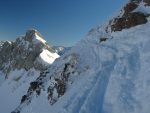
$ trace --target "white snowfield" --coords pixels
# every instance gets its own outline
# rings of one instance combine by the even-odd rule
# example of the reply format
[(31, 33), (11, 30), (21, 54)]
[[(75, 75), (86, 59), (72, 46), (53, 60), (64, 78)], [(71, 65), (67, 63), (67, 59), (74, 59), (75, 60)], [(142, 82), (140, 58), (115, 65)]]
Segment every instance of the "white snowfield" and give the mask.
[[(29, 105), (23, 109), (22, 113), (149, 113), (150, 111), (150, 58), (150, 23), (148, 22), (147, 24), (134, 27), (130, 29), (123, 30), (122, 32), (116, 32), (111, 34), (114, 38), (110, 39), (105, 42), (99, 43), (99, 37), (92, 36), (98, 31), (94, 32), (89, 36), (76, 45), (69, 53), (75, 53), (79, 56), (77, 65), (80, 69), (80, 74), (76, 74), (72, 75), (73, 84), (69, 85), (66, 92), (64, 96), (60, 97), (58, 101), (52, 106), (49, 103), (47, 99), (47, 91), (43, 92), (39, 97), (35, 97)], [(61, 58), (52, 65), (58, 66), (65, 62)], [(97, 36), (100, 36), (101, 30)], [(50, 69), (51, 72), (55, 71)]]
[[(49, 69), (50, 73), (46, 76), (44, 86), (45, 84), (45, 90), (52, 83), (49, 79), (51, 75), (57, 76), (63, 65), (69, 62), (73, 62), (75, 65), (74, 71), (69, 78), (66, 91), (64, 95), (59, 98), (55, 104), (51, 105), (50, 104), (47, 98), (47, 90), (41, 92), (40, 96), (33, 96), (31, 103), (21, 109), (21, 113), (150, 113), (150, 16), (146, 24), (136, 26), (129, 29), (125, 29), (120, 32), (114, 32), (106, 34), (103, 27), (97, 28), (90, 33), (86, 38), (82, 40), (67, 53), (53, 63)], [(0, 112), (5, 113), (9, 113), (13, 110), (18, 106), (20, 101), (19, 96), (23, 94), (26, 89), (27, 85), (23, 85), (21, 89), (17, 89), (17, 90), (10, 99), (9, 103), (5, 104), (5, 100), (9, 99), (10, 95), (11, 87), (16, 86), (9, 84), (12, 82), (9, 80), (0, 86), (0, 91), (3, 91), (0, 94)], [(100, 37), (111, 37), (105, 41), (100, 43)], [(13, 96), (15, 99), (11, 100)], [(73, 58), (68, 56), (74, 56)], [(57, 96), (57, 92), (55, 95)]]
[[(11, 113), (14, 109), (15, 108), (20, 104), (22, 96), (27, 92), (31, 82), (35, 80), (40, 76), (40, 71), (36, 70), (33, 68), (28, 71), (24, 70), (25, 69), (11, 71), (8, 76), (8, 79), (5, 78), (6, 74), (5, 76), (0, 70), (0, 113)], [(51, 52), (49, 51), (45, 48), (43, 48), (43, 50), (40, 54), (36, 60), (37, 61), (41, 64), (45, 66), (50, 66), (55, 60), (55, 59), (59, 57), (60, 56), (56, 53)], [(36, 34), (35, 34), (33, 39), (32, 41), (37, 43), (34, 44), (41, 43), (46, 43), (46, 41)], [(29, 42), (27, 41), (22, 40), (22, 42), (21, 44), (25, 45), (26, 49), (29, 48)]]
[(12, 72), (9, 74), (9, 78), (3, 82), (0, 86), (0, 113), (11, 113), (12, 110), (19, 104), (20, 104), (20, 100), (23, 95), (25, 94), (28, 89), (30, 85), (30, 82), (36, 79), (40, 74), (40, 72), (34, 69), (29, 70), (28, 72), (22, 69), (23, 70), (16, 70)]
[[(44, 48), (40, 55), (38, 61), (47, 66), (51, 64), (55, 61), (55, 59), (59, 58), (59, 55), (56, 53), (50, 52), (49, 50), (45, 49)], [(32, 41), (36, 44), (43, 42), (41, 43), (46, 44), (46, 41), (41, 37), (36, 34), (38, 33), (35, 33), (32, 38), (34, 39)]]
[(45, 49), (43, 49), (42, 53), (40, 55), (40, 61), (44, 61), (42, 62), (46, 64), (45, 65), (53, 64), (52, 63), (56, 60), (54, 59), (59, 58), (59, 55), (56, 53), (52, 53), (49, 51)]

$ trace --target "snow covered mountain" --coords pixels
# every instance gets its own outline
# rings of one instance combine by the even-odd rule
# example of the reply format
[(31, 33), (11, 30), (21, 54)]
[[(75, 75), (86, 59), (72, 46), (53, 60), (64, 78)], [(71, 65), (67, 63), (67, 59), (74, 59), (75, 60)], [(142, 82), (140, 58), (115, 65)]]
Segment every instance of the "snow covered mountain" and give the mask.
[(17, 102), (22, 96), (25, 93), (29, 86), (31, 81), (36, 80), (42, 73), (46, 72), (47, 68), (54, 62), (54, 60), (58, 58), (60, 56), (50, 47), (49, 47), (47, 43), (43, 38), (40, 33), (36, 30), (30, 30), (26, 32), (26, 35), (18, 38), (13, 42), (5, 41), (7, 42), (0, 42), (0, 92), (1, 90), (0, 97), (0, 101), (1, 99), (0, 106), (0, 112), (7, 113), (11, 112), (19, 103), (20, 102)]
[(24, 69), (27, 71), (32, 68), (34, 68), (38, 70), (43, 70), (48, 65), (52, 63), (53, 63), (54, 60), (59, 57), (52, 48), (48, 46), (47, 42), (43, 39), (40, 33), (36, 30), (30, 30), (28, 31), (27, 31), (25, 36), (24, 36), (17, 38), (15, 42), (11, 42), (7, 41), (5, 42), (1, 42), (0, 51), (0, 69), (3, 73), (7, 75), (11, 71), (15, 69)]
[[(42, 72), (37, 78), (36, 80), (32, 80), (27, 86), (27, 84), (18, 89), (15, 94), (11, 93), (8, 94), (3, 92), (7, 92), (6, 88), (10, 88), (8, 86), (12, 81), (7, 81), (0, 86), (0, 91), (3, 93), (0, 93), (0, 107), (1, 112), (6, 113), (10, 113), (12, 110), (12, 113), (149, 113), (150, 109), (150, 75), (149, 77), (150, 69), (150, 8), (150, 0), (130, 0), (122, 9), (119, 14), (115, 16), (103, 25), (92, 29), (83, 40), (82, 40), (75, 46), (52, 64), (47, 70)], [(29, 74), (33, 76), (38, 76), (33, 74)], [(22, 96), (20, 99), (20, 94)]]

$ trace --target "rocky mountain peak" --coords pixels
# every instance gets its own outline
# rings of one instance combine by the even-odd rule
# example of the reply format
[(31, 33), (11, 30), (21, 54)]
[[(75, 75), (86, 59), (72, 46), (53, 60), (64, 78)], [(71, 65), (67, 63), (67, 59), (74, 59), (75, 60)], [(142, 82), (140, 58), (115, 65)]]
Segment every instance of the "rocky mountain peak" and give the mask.
[[(25, 38), (25, 40), (29, 41), (30, 42), (34, 41), (35, 39), (34, 38), (37, 38), (37, 40), (41, 41), (41, 42), (46, 42), (43, 37), (40, 33), (40, 32), (34, 29), (31, 29), (27, 31), (24, 38)], [(38, 37), (38, 38), (37, 38)]]
[[(20, 37), (16, 39), (17, 40), (13, 42), (9, 42), (7, 41), (2, 43), (0, 49), (1, 54), (0, 55), (0, 71), (4, 72), (6, 75), (9, 74), (10, 71), (17, 69), (22, 69), (28, 70), (32, 68), (34, 68), (41, 71), (42, 70), (46, 68), (46, 65), (42, 62), (43, 60), (42, 56), (43, 57), (45, 57), (52, 62), (55, 58), (55, 57), (57, 58), (58, 56), (54, 51), (47, 43), (42, 36), (37, 30), (35, 30), (31, 29), (33, 30), (28, 30), (25, 35), (25, 36)], [(53, 57), (50, 56), (52, 55)]]

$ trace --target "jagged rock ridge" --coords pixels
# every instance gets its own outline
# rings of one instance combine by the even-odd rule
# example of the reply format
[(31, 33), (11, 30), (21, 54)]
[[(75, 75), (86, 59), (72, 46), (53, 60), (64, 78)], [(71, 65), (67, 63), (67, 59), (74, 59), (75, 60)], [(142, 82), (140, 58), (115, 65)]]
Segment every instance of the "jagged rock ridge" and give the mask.
[[(9, 41), (3, 42), (3, 43), (0, 50), (0, 70), (2, 70), (7, 76), (11, 70), (20, 69), (25, 69), (27, 71), (32, 68), (34, 68), (41, 71), (44, 69), (46, 69), (46, 66), (42, 64), (39, 60), (39, 57), (43, 50), (46, 50), (50, 52), (55, 54), (54, 51), (47, 43), (44, 39), (42, 35), (36, 30), (31, 30), (27, 31), (25, 36), (20, 37), (15, 40), (17, 41), (11, 42), (7, 42)], [(58, 57), (56, 54), (56, 58)]]

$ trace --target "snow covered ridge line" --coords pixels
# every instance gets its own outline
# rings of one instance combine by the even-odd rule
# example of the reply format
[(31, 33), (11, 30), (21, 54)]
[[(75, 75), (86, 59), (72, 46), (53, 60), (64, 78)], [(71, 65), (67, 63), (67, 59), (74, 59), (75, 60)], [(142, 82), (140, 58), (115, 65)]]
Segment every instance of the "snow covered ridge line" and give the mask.
[[(125, 30), (136, 27), (137, 26), (146, 24), (149, 20), (148, 21), (150, 14), (150, 5), (149, 0), (129, 0), (129, 1), (120, 11), (118, 15), (116, 15), (107, 22), (104, 25), (93, 28), (89, 31), (87, 37), (100, 37), (99, 41), (100, 43), (106, 41), (106, 40), (114, 38), (113, 33), (114, 32), (118, 32), (124, 30)], [(102, 30), (104, 29), (105, 31)]]
[[(111, 31), (111, 27), (110, 24), (100, 27), (98, 27), (92, 30), (87, 37), (80, 42), (69, 51), (56, 61), (49, 67), (45, 70), (41, 71), (40, 75), (35, 79), (30, 82), (23, 94), (20, 98), (17, 98), (17, 104), (10, 103), (14, 105), (9, 111), (13, 113), (79, 113), (149, 113), (150, 109), (150, 82), (149, 84), (150, 78), (149, 74), (150, 72), (150, 37), (149, 39), (150, 34), (149, 30), (150, 26), (150, 17), (145, 18), (145, 14), (149, 14), (150, 10), (145, 10), (150, 6), (141, 4), (145, 3), (141, 0), (130, 0), (130, 3), (137, 4), (136, 8), (132, 8), (126, 12), (124, 10), (129, 8), (123, 8), (122, 13), (115, 18), (123, 20), (123, 24), (119, 24), (119, 31)], [(140, 24), (138, 23), (140, 19), (136, 19), (135, 16), (143, 19), (148, 22)], [(128, 25), (129, 19), (133, 26), (129, 27)], [(147, 12), (141, 14), (141, 5), (143, 10)], [(124, 23), (124, 18), (127, 18), (127, 22)], [(132, 23), (135, 18), (136, 25)], [(3, 109), (3, 112), (8, 111), (8, 110)], [(133, 5), (129, 5), (128, 7)], [(106, 30), (108, 27), (108, 31)], [(21, 92), (20, 90), (17, 92)]]
[[(0, 112), (9, 113), (19, 104), (22, 97), (25, 93), (26, 92), (27, 92), (30, 85), (33, 86), (34, 84), (33, 80), (34, 81), (39, 78), (41, 79), (40, 76), (44, 77), (44, 73), (49, 73), (45, 71), (48, 69), (48, 68), (59, 56), (55, 51), (54, 49), (50, 47), (37, 30), (28, 30), (25, 35), (18, 38), (13, 42), (5, 41), (7, 42), (0, 42), (0, 91), (4, 92), (0, 94), (0, 100), (4, 100), (5, 103), (0, 103)], [(7, 101), (4, 99), (8, 98)]]
[[(49, 70), (46, 70), (40, 73), (40, 76), (34, 81), (30, 83), (30, 86), (27, 92), (27, 94), (23, 95), (19, 106), (11, 113), (17, 113), (21, 111), (22, 111), (22, 109), (30, 104), (34, 98), (40, 96), (44, 91), (47, 95), (47, 99), (51, 105), (55, 104), (55, 103), (59, 97), (63, 96), (66, 91), (67, 85), (71, 83), (69, 76), (75, 75), (79, 74), (79, 71), (76, 66), (77, 62), (77, 57), (75, 53), (64, 58), (64, 61), (68, 61), (60, 67), (60, 69), (57, 68), (52, 66)], [(53, 72), (55, 73), (55, 75), (50, 75), (54, 73)], [(48, 84), (46, 83), (49, 82)], [(50, 71), (54, 71), (52, 72)]]

